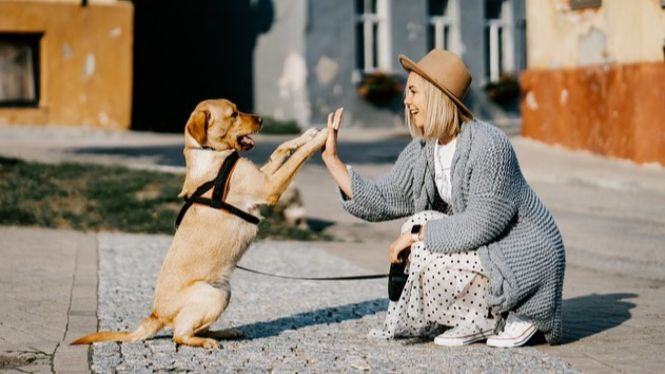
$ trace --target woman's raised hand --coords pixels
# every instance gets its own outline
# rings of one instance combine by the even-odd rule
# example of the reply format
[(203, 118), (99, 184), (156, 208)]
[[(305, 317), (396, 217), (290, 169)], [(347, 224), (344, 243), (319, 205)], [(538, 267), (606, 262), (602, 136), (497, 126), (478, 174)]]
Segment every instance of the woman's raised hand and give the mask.
[(322, 157), (323, 161), (333, 178), (347, 198), (352, 199), (351, 183), (349, 173), (346, 167), (338, 157), (337, 150), (337, 135), (340, 125), (341, 119), (343, 112), (343, 108), (339, 108), (333, 113), (329, 114), (328, 119), (328, 133), (326, 142), (322, 149)]
[(322, 150), (322, 157), (324, 160), (328, 159), (328, 160), (337, 158), (337, 135), (339, 130), (341, 119), (343, 112), (343, 108), (338, 108), (334, 113), (330, 113), (328, 117), (328, 121), (327, 126), (329, 131), (327, 140)]

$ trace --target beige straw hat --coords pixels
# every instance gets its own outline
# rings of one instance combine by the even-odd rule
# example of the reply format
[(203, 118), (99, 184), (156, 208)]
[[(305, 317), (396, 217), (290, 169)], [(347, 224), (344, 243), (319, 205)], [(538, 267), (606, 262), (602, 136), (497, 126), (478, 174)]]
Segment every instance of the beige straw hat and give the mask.
[(409, 58), (401, 54), (398, 59), (407, 72), (415, 72), (433, 84), (441, 90), (455, 102), (466, 115), (472, 117), (470, 110), (464, 105), (462, 101), (469, 89), (472, 79), (471, 75), (463, 61), (456, 55), (448, 51), (442, 50), (432, 50), (416, 64)]

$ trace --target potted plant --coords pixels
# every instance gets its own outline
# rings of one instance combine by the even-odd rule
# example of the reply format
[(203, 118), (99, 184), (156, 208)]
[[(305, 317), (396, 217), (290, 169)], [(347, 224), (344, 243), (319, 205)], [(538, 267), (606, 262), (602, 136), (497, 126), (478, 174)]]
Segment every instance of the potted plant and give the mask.
[(505, 73), (501, 73), (497, 82), (491, 82), (485, 86), (485, 91), (489, 98), (498, 105), (505, 106), (510, 104), (520, 96), (520, 88), (519, 83), (513, 75)]
[(403, 86), (397, 76), (379, 71), (374, 71), (363, 76), (358, 88), (358, 92), (360, 96), (377, 105), (384, 105), (389, 103), (394, 98), (402, 92)]

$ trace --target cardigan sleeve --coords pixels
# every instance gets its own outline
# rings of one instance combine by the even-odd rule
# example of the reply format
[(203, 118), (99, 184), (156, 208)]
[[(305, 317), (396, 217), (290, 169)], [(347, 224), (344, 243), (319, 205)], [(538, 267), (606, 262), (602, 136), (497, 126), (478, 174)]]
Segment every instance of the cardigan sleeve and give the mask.
[(432, 251), (448, 253), (473, 250), (497, 240), (504, 232), (517, 214), (518, 200), (519, 196), (515, 177), (519, 169), (514, 151), (507, 137), (494, 135), (475, 139), (475, 143), (466, 166), (464, 176), (467, 180), (456, 182), (456, 187), (460, 188), (465, 183), (468, 187), (468, 198), (465, 210), (454, 214), (442, 220), (435, 220), (427, 222), (425, 228), (425, 246)]
[(352, 200), (338, 190), (342, 207), (351, 214), (361, 219), (373, 222), (385, 221), (404, 217), (414, 213), (414, 203), (412, 198), (413, 170), (414, 159), (419, 155), (419, 149), (417, 141), (413, 141), (402, 151), (391, 171), (375, 180), (369, 180), (361, 176), (351, 168), (349, 172), (351, 181)]

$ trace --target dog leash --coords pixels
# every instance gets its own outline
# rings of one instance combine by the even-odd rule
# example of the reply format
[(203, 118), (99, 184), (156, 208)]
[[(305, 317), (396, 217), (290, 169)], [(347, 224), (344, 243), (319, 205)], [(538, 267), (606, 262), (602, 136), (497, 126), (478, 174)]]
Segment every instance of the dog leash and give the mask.
[(356, 280), (375, 279), (388, 277), (390, 275), (386, 274), (363, 275), (355, 276), (329, 277), (297, 277), (274, 274), (263, 272), (256, 270), (251, 269), (236, 265), (236, 268), (249, 272), (265, 276), (284, 279), (299, 280), (324, 281), (341, 281)]

